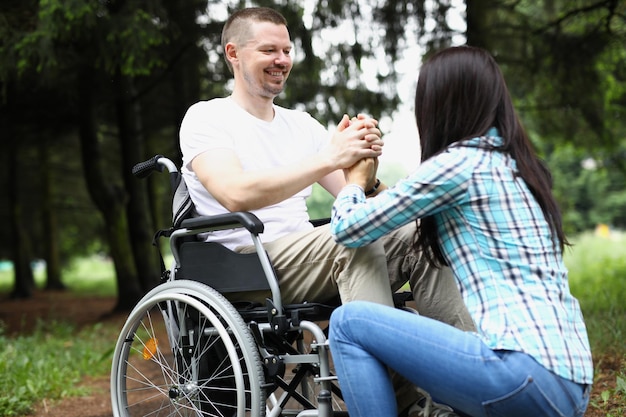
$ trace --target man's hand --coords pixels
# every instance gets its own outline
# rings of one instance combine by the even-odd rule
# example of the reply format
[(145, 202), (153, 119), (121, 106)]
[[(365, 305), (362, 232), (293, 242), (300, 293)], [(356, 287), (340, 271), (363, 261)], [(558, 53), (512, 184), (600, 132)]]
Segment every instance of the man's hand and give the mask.
[(384, 143), (381, 137), (381, 133), (377, 126), (378, 121), (363, 114), (351, 119), (345, 114), (338, 125), (329, 145), (323, 152), (330, 161), (331, 165), (339, 169), (348, 168), (354, 165), (358, 161), (365, 158), (376, 158), (382, 154), (382, 149)]

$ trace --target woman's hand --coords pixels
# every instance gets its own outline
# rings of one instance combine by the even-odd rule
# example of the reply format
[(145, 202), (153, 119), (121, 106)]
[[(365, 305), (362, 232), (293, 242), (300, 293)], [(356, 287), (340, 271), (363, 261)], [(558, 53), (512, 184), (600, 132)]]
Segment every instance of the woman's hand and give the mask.
[(378, 158), (363, 158), (350, 167), (343, 170), (347, 185), (348, 184), (355, 184), (361, 186), (366, 191), (374, 187), (378, 165)]

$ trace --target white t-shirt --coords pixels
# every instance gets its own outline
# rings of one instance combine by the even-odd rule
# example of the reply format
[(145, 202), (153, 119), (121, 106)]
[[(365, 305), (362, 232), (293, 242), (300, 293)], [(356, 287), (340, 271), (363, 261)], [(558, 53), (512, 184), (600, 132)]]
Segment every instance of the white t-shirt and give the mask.
[[(213, 215), (228, 212), (203, 186), (191, 168), (191, 162), (198, 154), (218, 148), (227, 148), (236, 152), (244, 170), (251, 171), (293, 164), (317, 153), (327, 144), (330, 137), (328, 130), (306, 112), (274, 106), (275, 116), (271, 123), (256, 118), (240, 107), (230, 97), (198, 102), (189, 108), (182, 122), (180, 130), (180, 144), (183, 157), (182, 173), (197, 211), (199, 215)], [(313, 188), (309, 186), (282, 202), (257, 210), (252, 211), (266, 225), (262, 236), (263, 242), (269, 242), (290, 233), (311, 229), (305, 201)], [(205, 239), (219, 242), (231, 248), (252, 243), (247, 230), (240, 229), (211, 232)]]

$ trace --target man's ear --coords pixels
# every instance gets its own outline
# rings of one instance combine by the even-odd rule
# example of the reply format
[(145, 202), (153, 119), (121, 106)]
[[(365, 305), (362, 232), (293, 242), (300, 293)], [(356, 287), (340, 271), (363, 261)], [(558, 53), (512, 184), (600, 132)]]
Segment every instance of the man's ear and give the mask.
[(224, 48), (225, 56), (228, 61), (232, 63), (233, 61), (237, 59), (237, 49), (235, 44), (231, 43), (227, 43)]

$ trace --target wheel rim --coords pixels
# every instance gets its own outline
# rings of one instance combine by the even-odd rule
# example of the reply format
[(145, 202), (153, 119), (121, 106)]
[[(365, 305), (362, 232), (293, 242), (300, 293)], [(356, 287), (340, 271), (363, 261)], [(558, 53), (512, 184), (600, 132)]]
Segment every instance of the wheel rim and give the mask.
[[(244, 352), (251, 349), (240, 349), (240, 332), (248, 329), (231, 325), (221, 312), (217, 312), (198, 299), (178, 291), (162, 291), (145, 297), (132, 312), (124, 327), (115, 350), (112, 372), (112, 395), (113, 411), (116, 416), (171, 415), (199, 415), (203, 412), (219, 415), (243, 417), (247, 412), (261, 414), (248, 404), (259, 404), (258, 380), (254, 388), (249, 381), (260, 377), (255, 372), (247, 373), (255, 365), (247, 365), (258, 359), (245, 358)], [(209, 373), (201, 371), (208, 368), (200, 363), (213, 348), (225, 353), (221, 362), (211, 361), (213, 368)], [(185, 328), (193, 315), (197, 316), (193, 328)], [(172, 311), (177, 311), (176, 319), (172, 320)], [(223, 397), (234, 398), (226, 401)]]

